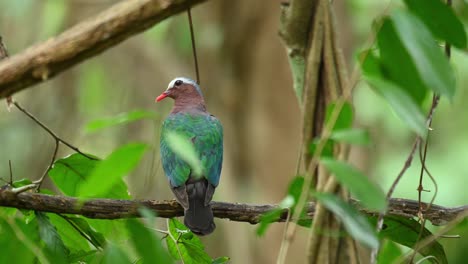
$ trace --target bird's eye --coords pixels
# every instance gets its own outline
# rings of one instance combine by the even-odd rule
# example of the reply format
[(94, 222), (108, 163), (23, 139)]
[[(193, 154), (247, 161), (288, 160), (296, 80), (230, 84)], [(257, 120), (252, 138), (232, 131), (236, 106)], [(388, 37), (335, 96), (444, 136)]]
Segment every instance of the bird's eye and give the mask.
[(184, 83), (183, 82), (182, 80), (176, 80), (174, 84), (176, 86), (178, 86)]

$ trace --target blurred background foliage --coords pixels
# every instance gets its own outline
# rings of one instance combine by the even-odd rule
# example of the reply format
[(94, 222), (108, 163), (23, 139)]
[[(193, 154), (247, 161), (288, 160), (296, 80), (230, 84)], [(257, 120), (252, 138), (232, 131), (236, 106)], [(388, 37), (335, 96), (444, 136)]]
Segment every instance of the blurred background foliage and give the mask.
[[(225, 131), (225, 158), (221, 183), (215, 195), (215, 200), (263, 204), (279, 202), (284, 196), (289, 181), (293, 178), (300, 139), (300, 113), (292, 87), (292, 82), (284, 48), (277, 33), (280, 13), (279, 0), (267, 4), (261, 1), (227, 1), (213, 0), (192, 9), (201, 71), (201, 86), (204, 91), (209, 110), (222, 121)], [(60, 135), (89, 153), (104, 157), (122, 144), (133, 142), (145, 142), (152, 146), (137, 169), (126, 179), (133, 198), (172, 199), (171, 195), (159, 161), (159, 129), (161, 121), (173, 105), (169, 100), (155, 105), (154, 100), (174, 77), (185, 76), (195, 78), (187, 18), (185, 14), (169, 18), (151, 29), (43, 84), (15, 95), (15, 99)], [(465, 51), (454, 50), (451, 61), (455, 69), (458, 87), (453, 102), (443, 99), (435, 115), (429, 148), (427, 163), (439, 186), (439, 191), (435, 203), (446, 206), (468, 205), (468, 197), (464, 183), (468, 170), (466, 163), (468, 159), (468, 109), (466, 105), (468, 94), (464, 88), (468, 83), (468, 58)], [(408, 155), (414, 136), (396, 116), (382, 98), (378, 97), (363, 81), (354, 92), (354, 103), (357, 119), (357, 125), (369, 129), (372, 136), (372, 146), (352, 149), (351, 160), (386, 191)], [(12, 56), (37, 42), (43, 41), (113, 4), (116, 0), (0, 0), (0, 33)], [(8, 160), (12, 161), (15, 178), (39, 178), (46, 167), (54, 147), (53, 139), (16, 109), (9, 113), (5, 107), (0, 107), (0, 171), (4, 180), (8, 174)], [(230, 255), (234, 263), (272, 263), (276, 259), (281, 240), (283, 225), (274, 224), (263, 237), (256, 237), (255, 227), (245, 223), (229, 222), (217, 219), (218, 230), (213, 235), (202, 239), (211, 256)], [(401, 1), (350, 0), (346, 1), (334, 1), (340, 41), (351, 69), (372, 27), (373, 20), (386, 9), (402, 6)], [(88, 122), (139, 109), (155, 111), (155, 117), (121, 126), (89, 132)], [(468, 234), (466, 227), (452, 232), (462, 235), (462, 239), (441, 239), (451, 263), (459, 263), (468, 257)], [(395, 192), (394, 197), (416, 199), (420, 165), (415, 161)], [(305, 259), (305, 235), (299, 232), (291, 248), (291, 264)], [(466, 25), (468, 21), (468, 6), (466, 1), (454, 1), (454, 9)], [(428, 181), (424, 186), (432, 192), (422, 193), (425, 200), (430, 200), (434, 189)], [(68, 149), (62, 148), (59, 157), (71, 154)], [(430, 105), (430, 97), (424, 104)]]

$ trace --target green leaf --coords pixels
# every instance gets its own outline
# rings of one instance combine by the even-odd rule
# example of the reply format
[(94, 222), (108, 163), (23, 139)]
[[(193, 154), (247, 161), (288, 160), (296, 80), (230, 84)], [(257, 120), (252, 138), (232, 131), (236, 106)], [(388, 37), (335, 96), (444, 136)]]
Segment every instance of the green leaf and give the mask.
[(91, 262), (96, 256), (97, 250), (94, 250), (86, 251), (81, 250), (74, 253), (70, 254), (68, 259), (69, 261), (69, 263), (79, 263), (77, 264), (84, 263), (91, 263)]
[(373, 228), (365, 217), (361, 214), (355, 208), (341, 200), (337, 197), (331, 194), (327, 193), (314, 193), (314, 195), (320, 203), (321, 203), (337, 217), (343, 224), (347, 232), (355, 239), (364, 245), (372, 249), (378, 248), (379, 242), (377, 237)]
[(321, 163), (326, 167), (329, 172), (333, 173), (335, 178), (344, 186), (349, 189), (352, 194), (359, 200), (361, 201), (363, 205), (372, 210), (376, 210), (381, 212), (386, 209), (386, 197), (382, 190), (367, 177), (355, 168), (347, 163), (331, 159), (325, 158), (321, 159)]
[(126, 219), (114, 219), (110, 220), (106, 219), (86, 219), (90, 226), (95, 230), (100, 233), (104, 236), (106, 240), (106, 245), (108, 241), (120, 241), (128, 239), (128, 234), (126, 226)]
[(102, 261), (98, 263), (105, 264), (127, 264), (132, 263), (129, 258), (127, 254), (119, 247), (116, 245), (112, 243), (108, 243), (106, 249), (105, 249)]
[(451, 44), (456, 47), (462, 49), (466, 48), (467, 42), (466, 33), (463, 24), (457, 17), (452, 8), (443, 3), (441, 0), (406, 0), (404, 1), (412, 13), (419, 17), (433, 34), (435, 36), (450, 43)]
[(367, 130), (359, 129), (343, 129), (345, 130), (340, 130), (332, 132), (330, 138), (334, 140), (335, 141), (359, 145), (369, 145), (370, 143), (370, 138), (369, 134)]
[(112, 117), (104, 118), (92, 121), (87, 124), (85, 128), (86, 132), (95, 132), (102, 129), (114, 126), (128, 124), (128, 123), (143, 119), (153, 119), (157, 117), (157, 113), (152, 111), (142, 110), (133, 110), (133, 111), (122, 113)]
[(49, 259), (55, 263), (68, 263), (67, 258), (69, 251), (65, 246), (60, 236), (57, 231), (56, 227), (52, 225), (49, 219), (45, 213), (39, 212), (35, 211), (37, 222), (38, 220), (39, 233), (41, 240), (45, 242), (46, 248), (46, 253)]
[[(0, 218), (0, 246), (2, 253), (0, 256), (0, 263), (35, 263), (38, 259), (35, 254), (27, 245), (26, 247), (26, 241), (18, 238), (19, 234), (12, 228), (6, 219), (6, 217), (11, 217), (2, 214)], [(28, 242), (37, 243), (39, 240), (39, 236), (38, 232), (37, 221), (33, 221), (27, 224), (22, 220), (18, 218), (11, 219), (15, 224), (21, 231), (25, 235)]]
[(198, 156), (194, 146), (189, 138), (179, 133), (173, 132), (168, 132), (167, 137), (168, 146), (173, 150), (176, 155), (188, 163), (191, 168), (192, 168), (195, 175), (202, 175), (204, 169)]
[[(378, 35), (378, 42), (381, 49), (382, 60), (389, 49), (403, 48), (397, 52), (407, 53), (410, 58), (409, 60), (392, 61), (393, 65), (386, 63), (386, 69), (396, 69), (400, 66), (400, 73), (407, 76), (398, 76), (402, 78), (414, 79), (419, 78), (427, 90), (431, 89), (436, 93), (446, 96), (452, 100), (455, 90), (455, 77), (447, 58), (441, 49), (434, 40), (431, 33), (419, 19), (410, 13), (401, 11), (397, 11), (392, 14), (390, 18), (385, 21)], [(383, 34), (395, 35), (396, 41), (385, 44), (381, 37)], [(413, 72), (404, 72), (405, 65), (410, 65), (415, 68), (416, 73), (413, 77)], [(396, 82), (408, 92), (415, 88), (407, 84)], [(393, 75), (394, 78), (398, 77)]]
[(284, 208), (276, 208), (261, 215), (260, 220), (260, 222), (256, 231), (257, 235), (259, 236), (263, 236), (266, 232), (271, 223), (276, 222), (280, 217), (282, 213), (283, 209)]
[[(320, 157), (333, 157), (334, 149), (334, 142), (331, 140), (327, 140), (325, 143), (324, 147), (322, 149), (322, 153), (321, 151)], [(318, 146), (321, 142), (322, 140), (319, 138), (315, 138), (309, 145), (309, 151), (310, 155), (315, 155), (315, 153), (317, 150)]]
[(266, 232), (271, 223), (276, 222), (280, 217), (285, 207), (286, 208), (291, 208), (291, 212), (294, 212), (295, 206), (298, 201), (302, 191), (304, 181), (304, 177), (298, 176), (291, 180), (289, 185), (287, 194), (286, 196), (279, 205), (279, 208), (276, 208), (263, 214), (260, 219), (260, 222), (256, 231), (258, 236), (263, 236)]
[[(72, 196), (79, 196), (78, 191), (81, 185), (87, 180), (98, 164), (99, 164), (103, 161), (90, 159), (78, 153), (76, 153), (56, 161), (49, 172), (49, 176), (55, 184), (65, 195)], [(127, 199), (130, 197), (127, 190), (127, 186), (122, 179), (119, 179), (112, 189), (101, 196), (105, 198), (112, 198)]]
[(13, 182), (13, 187), (17, 188), (20, 187), (32, 184), (32, 181), (29, 179), (25, 179), (27, 178), (23, 179), (17, 180)]
[(120, 147), (109, 155), (106, 159), (99, 163), (88, 178), (86, 182), (81, 185), (78, 192), (79, 196), (84, 197), (99, 197), (109, 192), (120, 180), (137, 166), (148, 146), (144, 144), (138, 144), (130, 144)]
[(176, 219), (173, 218), (169, 220), (169, 231), (173, 237), (177, 240), (177, 243), (170, 238), (171, 237), (166, 238), (168, 249), (171, 254), (176, 260), (180, 258), (180, 254), (185, 264), (202, 264), (206, 263), (210, 264), (212, 261), (211, 257), (205, 252), (204, 247), (199, 238), (195, 235), (193, 235), (191, 231)]
[(377, 78), (382, 78), (382, 71), (380, 59), (378, 58), (373, 50), (365, 50), (361, 52), (360, 52), (358, 56), (359, 61), (364, 75), (367, 76)]
[[(384, 219), (384, 224), (380, 235), (392, 241), (410, 248), (414, 248), (418, 240), (419, 234), (421, 227), (420, 223), (413, 219), (400, 216), (395, 216), (387, 215)], [(437, 258), (438, 262), (433, 259), (430, 260), (431, 262), (444, 264), (448, 263), (444, 249), (440, 243), (435, 241), (430, 244), (419, 251), (420, 254), (424, 256), (433, 256)], [(424, 228), (422, 233), (421, 240), (432, 236), (431, 232), (428, 229)], [(369, 219), (373, 224), (377, 223), (377, 216), (370, 216)]]
[(381, 79), (367, 78), (367, 82), (381, 95), (383, 96), (390, 105), (398, 116), (409, 126), (409, 128), (421, 136), (425, 135), (427, 131), (426, 124), (426, 119), (422, 112), (421, 108), (417, 105), (415, 101), (401, 88), (395, 84)]
[(291, 207), (292, 205), (296, 205), (299, 199), (302, 192), (303, 187), (304, 183), (304, 177), (300, 176), (296, 176), (289, 184), (287, 196), (292, 197), (293, 201), (293, 204), (288, 206), (284, 205), (284, 207)]
[[(351, 127), (353, 123), (353, 110), (351, 104), (348, 102), (344, 102), (339, 113), (335, 123), (333, 127), (332, 131), (347, 129)], [(327, 126), (334, 114), (335, 109), (338, 104), (338, 102), (332, 102), (327, 106), (325, 120), (325, 124), (327, 124)]]
[(136, 219), (128, 219), (126, 224), (129, 231), (130, 237), (133, 245), (136, 250), (141, 258), (142, 258), (144, 263), (172, 263), (171, 258), (163, 248), (160, 240), (154, 233), (154, 232), (145, 227), (143, 223)]
[(103, 235), (92, 228), (89, 224), (86, 219), (79, 217), (68, 217), (67, 215), (68, 220), (70, 221), (82, 232), (87, 235), (93, 245), (94, 245), (98, 248), (104, 248), (106, 244), (106, 240)]
[(221, 264), (228, 263), (230, 260), (230, 258), (225, 256), (226, 257), (220, 257), (213, 260), (211, 264)]
[(418, 70), (411, 56), (404, 46), (404, 45), (396, 31), (393, 23), (390, 18), (385, 18), (379, 31), (377, 34), (377, 41), (380, 53), (380, 58), (372, 57), (368, 57), (363, 65), (377, 63), (379, 66), (381, 72), (376, 72), (370, 75), (365, 71), (365, 77), (372, 79), (380, 79), (397, 85), (403, 91), (410, 96), (417, 105), (421, 105), (427, 94), (430, 88), (426, 87), (422, 80), (423, 77), (419, 75)]
[(59, 215), (55, 214), (49, 214), (48, 216), (50, 222), (56, 229), (64, 244), (71, 252), (71, 253), (81, 251), (88, 251), (91, 249), (90, 244), (72, 225)]
[(395, 263), (402, 254), (402, 252), (400, 248), (399, 248), (397, 244), (389, 240), (385, 240), (382, 245), (377, 258), (377, 263), (380, 264), (390, 264)]

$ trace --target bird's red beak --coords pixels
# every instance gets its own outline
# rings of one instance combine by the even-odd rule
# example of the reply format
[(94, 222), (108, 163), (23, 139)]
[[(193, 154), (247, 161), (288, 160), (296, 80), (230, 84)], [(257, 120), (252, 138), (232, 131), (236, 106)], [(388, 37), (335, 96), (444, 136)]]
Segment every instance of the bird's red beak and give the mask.
[(157, 97), (155, 101), (158, 102), (162, 100), (168, 96), (170, 94), (166, 91), (164, 92), (160, 95)]

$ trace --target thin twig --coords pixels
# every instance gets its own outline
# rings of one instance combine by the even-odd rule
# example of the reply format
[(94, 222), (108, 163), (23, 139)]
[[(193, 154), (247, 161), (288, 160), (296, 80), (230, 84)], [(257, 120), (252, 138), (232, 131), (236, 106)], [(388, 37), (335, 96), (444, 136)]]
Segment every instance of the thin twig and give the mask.
[(190, 32), (191, 39), (192, 49), (194, 60), (195, 69), (196, 75), (197, 84), (201, 85), (200, 84), (200, 78), (199, 71), (198, 60), (196, 50), (195, 38), (193, 25), (191, 13), (191, 9), (189, 8), (188, 7), (187, 12), (189, 22)]
[(43, 123), (40, 121), (33, 115), (21, 106), (18, 102), (14, 101), (13, 103), (19, 110), (25, 114), (48, 133), (56, 140), (62, 143), (71, 149), (89, 159), (93, 160), (97, 160), (98, 159), (94, 157), (84, 153), (74, 146), (63, 139), (61, 138)]
[(155, 228), (152, 228), (146, 227), (150, 229), (166, 235), (169, 235), (169, 231), (164, 230)]
[(37, 184), (36, 191), (39, 191), (42, 184), (49, 171), (52, 167), (53, 166), (58, 152), (59, 146), (59, 140), (57, 139), (55, 139), (55, 145), (54, 152), (53, 152), (51, 160), (48, 166), (39, 180), (38, 180), (33, 183)]
[(9, 183), (12, 187), (13, 185), (13, 174), (11, 160), (9, 160), (9, 178), (10, 176)]
[[(425, 247), (429, 245), (437, 239), (442, 237), (462, 221), (467, 218), (468, 218), (468, 211), (467, 211), (460, 214), (454, 219), (452, 220), (445, 226), (432, 235), (427, 237), (415, 245), (413, 250), (415, 251), (419, 251)], [(405, 260), (412, 252), (410, 251), (405, 254), (399, 257), (394, 263), (409, 263)]]
[[(418, 145), (420, 144), (422, 140), (421, 136), (417, 136), (414, 142), (411, 150), (401, 170), (397, 176), (394, 180), (386, 196), (387, 200), (389, 200), (393, 194), (394, 190), (405, 173), (410, 167), (416, 151)], [(438, 105), (439, 100), (437, 96), (434, 99), (429, 112), (427, 120), (427, 124), (431, 124), (434, 112)], [(380, 232), (382, 228), (384, 220), (385, 212), (381, 212), (378, 217), (377, 226), (377, 232)], [(377, 256), (378, 248), (372, 251), (371, 256), (371, 263), (375, 263)]]

